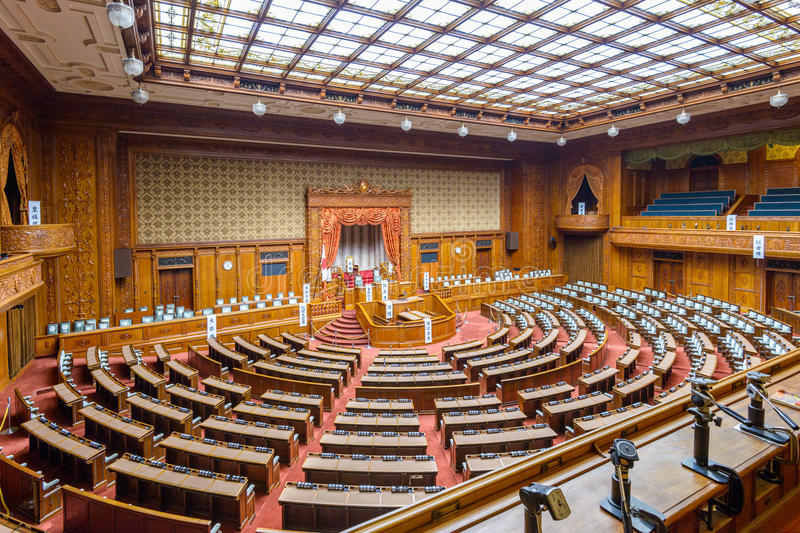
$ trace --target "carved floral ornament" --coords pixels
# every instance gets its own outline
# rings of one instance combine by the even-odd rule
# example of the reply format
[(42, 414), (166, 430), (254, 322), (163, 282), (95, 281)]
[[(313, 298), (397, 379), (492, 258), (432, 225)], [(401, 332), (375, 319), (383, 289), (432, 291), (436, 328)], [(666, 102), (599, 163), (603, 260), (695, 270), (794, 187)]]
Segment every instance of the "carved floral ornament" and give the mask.
[(587, 164), (580, 164), (572, 169), (568, 175), (566, 181), (566, 201), (564, 207), (565, 214), (570, 214), (572, 201), (577, 194), (585, 176), (592, 192), (598, 200), (597, 209), (598, 214), (603, 213), (605, 176), (599, 168), (593, 165)]
[(321, 194), (328, 194), (351, 195), (355, 194), (372, 195), (382, 195), (411, 196), (410, 190), (401, 189), (395, 190), (385, 189), (372, 185), (367, 179), (361, 179), (358, 183), (340, 188), (308, 188), (308, 195)]

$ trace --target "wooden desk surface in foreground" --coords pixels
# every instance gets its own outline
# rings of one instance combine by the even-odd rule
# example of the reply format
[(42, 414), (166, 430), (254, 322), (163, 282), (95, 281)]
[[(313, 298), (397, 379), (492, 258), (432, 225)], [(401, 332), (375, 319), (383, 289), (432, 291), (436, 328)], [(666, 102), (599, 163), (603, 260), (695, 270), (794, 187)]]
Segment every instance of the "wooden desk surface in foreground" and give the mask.
[[(572, 512), (566, 520), (554, 523), (545, 512), (543, 531), (616, 533), (622, 530), (620, 523), (600, 509), (599, 503), (609, 495), (612, 468), (606, 455), (600, 456), (595, 450), (606, 451), (614, 438), (626, 437), (634, 441), (641, 459), (631, 472), (632, 494), (666, 514), (667, 529), (678, 533), (705, 531), (695, 511), (706, 508), (709, 499), (722, 497), (729, 489), (680, 466), (681, 460), (692, 455), (694, 417), (684, 412), (690, 398), (679, 397), (668, 403), (656, 406), (634, 417), (575, 438), (520, 462), (449, 489), (421, 506), (416, 505), (387, 515), (352, 529), (361, 533), (391, 530), (395, 532), (469, 532), (522, 531), (524, 520), (518, 493), (520, 488), (532, 482), (558, 486), (563, 490)], [(731, 519), (715, 514), (714, 531), (779, 531), (793, 516), (798, 484), (798, 468), (779, 467), (784, 486), (770, 486), (758, 480), (757, 472), (775, 455), (786, 456), (786, 450), (735, 430), (736, 422), (722, 413), (722, 426), (711, 428), (711, 459), (735, 469), (741, 476), (745, 490), (743, 512)], [(800, 391), (800, 350), (763, 363), (755, 369), (773, 375), (773, 381), (766, 389)], [(735, 375), (722, 380), (712, 388), (716, 399), (740, 413), (745, 413), (749, 402), (744, 390), (745, 375)], [(768, 425), (784, 425), (770, 409), (765, 417)], [(791, 417), (799, 419), (798, 411), (788, 410)], [(448, 513), (447, 509), (459, 509), (458, 513)]]

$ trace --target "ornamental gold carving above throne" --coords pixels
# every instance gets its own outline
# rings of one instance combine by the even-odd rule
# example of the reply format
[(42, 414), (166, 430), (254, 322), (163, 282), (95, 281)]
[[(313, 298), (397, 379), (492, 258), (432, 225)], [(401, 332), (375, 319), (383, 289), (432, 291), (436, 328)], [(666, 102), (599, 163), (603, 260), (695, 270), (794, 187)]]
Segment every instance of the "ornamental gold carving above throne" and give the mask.
[(412, 193), (406, 189), (389, 190), (371, 184), (367, 179), (362, 179), (354, 185), (350, 185), (340, 188), (308, 188), (308, 194), (332, 194), (351, 195), (355, 194), (372, 195), (385, 195), (408, 196)]

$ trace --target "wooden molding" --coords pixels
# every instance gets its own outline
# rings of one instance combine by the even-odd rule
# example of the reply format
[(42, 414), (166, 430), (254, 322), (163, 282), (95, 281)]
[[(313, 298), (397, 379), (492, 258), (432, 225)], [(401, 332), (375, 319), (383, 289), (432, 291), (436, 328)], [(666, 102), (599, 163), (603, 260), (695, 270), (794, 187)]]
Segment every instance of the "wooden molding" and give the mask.
[(0, 240), (3, 252), (12, 253), (31, 253), (38, 257), (51, 257), (63, 255), (75, 249), (76, 245), (75, 236), (75, 225), (71, 223), (64, 224), (20, 225), (4, 226), (0, 227)]
[(560, 233), (577, 233), (588, 234), (605, 233), (609, 228), (609, 214), (602, 215), (554, 215), (554, 226)]
[(773, 258), (787, 258), (796, 259), (800, 258), (800, 235), (791, 233), (742, 231), (669, 229), (652, 229), (616, 228), (610, 231), (610, 241), (612, 245), (622, 247), (704, 252), (753, 256), (753, 235), (765, 235), (765, 256)]

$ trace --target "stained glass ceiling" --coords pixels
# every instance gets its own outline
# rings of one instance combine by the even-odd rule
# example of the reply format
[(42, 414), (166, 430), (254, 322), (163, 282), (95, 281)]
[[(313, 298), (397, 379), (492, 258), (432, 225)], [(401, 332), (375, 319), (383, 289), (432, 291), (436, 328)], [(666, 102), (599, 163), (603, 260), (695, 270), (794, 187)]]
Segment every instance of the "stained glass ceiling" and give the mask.
[(788, 64), (800, 62), (800, 1), (644, 0), (623, 2), (604, 0), (151, 0), (156, 64), (217, 71), (238, 76), (338, 89), (506, 113), (518, 113), (557, 120), (633, 105), (644, 100), (677, 95), (693, 88), (775, 71)]

